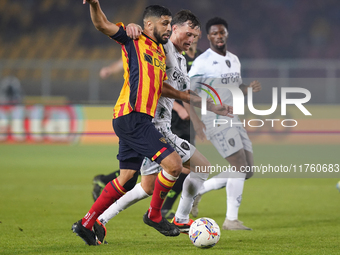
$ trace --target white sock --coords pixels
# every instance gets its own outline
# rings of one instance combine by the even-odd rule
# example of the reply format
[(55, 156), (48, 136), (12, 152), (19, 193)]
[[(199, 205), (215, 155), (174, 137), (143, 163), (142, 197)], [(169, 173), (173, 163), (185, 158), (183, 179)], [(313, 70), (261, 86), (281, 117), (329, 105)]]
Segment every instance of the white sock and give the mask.
[(223, 172), (221, 172), (221, 173), (207, 180), (203, 183), (202, 187), (199, 191), (199, 194), (203, 195), (204, 194), (212, 190), (215, 190), (220, 189), (226, 186), (228, 180), (227, 173)]
[(238, 213), (239, 207), (241, 203), (244, 184), (246, 173), (237, 173), (239, 177), (233, 177), (229, 178), (226, 186), (227, 198), (227, 207), (226, 218), (229, 220), (237, 220), (238, 218)]
[(137, 202), (145, 198), (149, 197), (149, 196), (144, 190), (141, 185), (141, 183), (137, 183), (134, 188), (126, 193), (126, 194), (117, 200), (107, 209), (98, 217), (99, 221), (105, 225), (106, 223), (114, 217), (120, 212)]
[(182, 193), (178, 207), (175, 216), (176, 222), (181, 223), (185, 223), (189, 222), (189, 214), (192, 208), (193, 203), (194, 201), (194, 197), (198, 194), (198, 190), (202, 187), (203, 183), (208, 177), (209, 173), (200, 173), (190, 172), (190, 173), (186, 178), (183, 184), (183, 188)]

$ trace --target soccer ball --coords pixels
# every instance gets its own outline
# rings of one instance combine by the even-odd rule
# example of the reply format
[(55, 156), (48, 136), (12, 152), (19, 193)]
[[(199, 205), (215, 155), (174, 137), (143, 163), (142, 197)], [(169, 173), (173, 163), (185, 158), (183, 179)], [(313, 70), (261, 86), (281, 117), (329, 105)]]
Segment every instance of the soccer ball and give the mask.
[(203, 248), (210, 248), (216, 245), (216, 244), (219, 240), (220, 236), (220, 229), (218, 225), (213, 219), (207, 218), (203, 217), (205, 218), (200, 218), (194, 221), (191, 225), (189, 232), (189, 237), (191, 241), (196, 247)]

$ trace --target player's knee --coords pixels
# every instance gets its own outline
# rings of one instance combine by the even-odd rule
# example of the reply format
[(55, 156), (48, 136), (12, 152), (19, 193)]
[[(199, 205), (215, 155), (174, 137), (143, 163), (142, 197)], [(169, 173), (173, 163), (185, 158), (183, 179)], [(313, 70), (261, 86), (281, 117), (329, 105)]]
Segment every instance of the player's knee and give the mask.
[(180, 156), (176, 153), (172, 153), (161, 162), (161, 165), (166, 172), (171, 175), (175, 177), (178, 177), (180, 174), (182, 170), (182, 160)]
[(128, 191), (134, 188), (135, 184), (136, 185), (139, 173), (140, 172), (136, 171), (135, 172), (131, 177), (123, 186), (126, 191)]
[(241, 172), (244, 168), (244, 167), (248, 165), (245, 155), (244, 151), (242, 150), (240, 151), (239, 151), (232, 156), (232, 158), (227, 159), (232, 165), (236, 167), (236, 171)]
[(143, 188), (146, 194), (147, 193), (150, 197), (153, 193), (153, 189), (154, 191), (153, 187), (146, 187), (144, 188), (143, 186)]
[(182, 171), (183, 165), (182, 167), (182, 162), (179, 156), (179, 162), (178, 160), (173, 162), (173, 164), (169, 167), (167, 172), (171, 175), (176, 177), (179, 176)]
[(153, 192), (155, 184), (155, 180), (157, 175), (156, 174), (154, 178), (152, 178), (150, 177), (154, 175), (149, 175), (147, 176), (143, 176), (141, 182), (141, 186), (145, 192), (146, 193), (150, 196), (154, 193)]

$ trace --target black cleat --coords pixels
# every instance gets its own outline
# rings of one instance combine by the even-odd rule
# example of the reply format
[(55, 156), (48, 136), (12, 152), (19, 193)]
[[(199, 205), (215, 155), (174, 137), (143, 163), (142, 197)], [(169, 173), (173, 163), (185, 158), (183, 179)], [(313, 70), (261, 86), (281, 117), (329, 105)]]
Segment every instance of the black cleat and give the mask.
[(98, 175), (94, 177), (92, 182), (93, 182), (94, 187), (93, 188), (92, 194), (94, 201), (96, 201), (100, 195), (102, 191), (105, 187), (106, 185), (101, 179), (102, 176), (105, 176), (103, 175)]
[(78, 235), (78, 236), (82, 238), (84, 242), (88, 245), (98, 245), (94, 232), (86, 228), (82, 225), (82, 220), (79, 220), (79, 221), (73, 224), (71, 230)]
[(93, 229), (96, 236), (98, 240), (98, 244), (103, 244), (101, 243), (107, 244), (106, 240), (105, 242), (104, 240), (106, 236), (107, 230), (106, 232), (106, 227), (97, 219), (94, 225), (93, 224)]
[(153, 221), (148, 218), (148, 211), (144, 214), (143, 219), (144, 223), (154, 228), (162, 234), (166, 236), (178, 236), (180, 233), (180, 231), (177, 226), (176, 226), (168, 221), (164, 218), (162, 216), (162, 220), (158, 223), (157, 223)]
[(163, 209), (161, 211), (162, 217), (166, 218), (168, 220), (172, 220), (175, 216), (175, 212), (173, 210)]

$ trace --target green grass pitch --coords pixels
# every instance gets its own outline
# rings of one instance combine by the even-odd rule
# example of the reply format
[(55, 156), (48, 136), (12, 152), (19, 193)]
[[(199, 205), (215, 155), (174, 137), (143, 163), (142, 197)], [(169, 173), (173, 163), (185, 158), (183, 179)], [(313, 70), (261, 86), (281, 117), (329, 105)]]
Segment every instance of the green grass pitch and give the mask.
[[(258, 178), (246, 181), (239, 217), (247, 226), (252, 227), (254, 231), (221, 231), (221, 239), (215, 247), (207, 250), (198, 249), (192, 245), (187, 235), (176, 237), (165, 237), (143, 223), (142, 218), (150, 202), (150, 198), (140, 202), (120, 214), (107, 225), (108, 233), (107, 240), (109, 244), (96, 247), (88, 247), (71, 230), (71, 224), (83, 217), (92, 204), (91, 192), (92, 188), (91, 181), (94, 175), (110, 172), (117, 169), (118, 164), (116, 160), (117, 146), (71, 145), (0, 145), (0, 254), (175, 254), (339, 254), (340, 232), (340, 192), (334, 187), (340, 178), (340, 173), (334, 178)], [(289, 164), (320, 163), (339, 163), (338, 146), (322, 145), (295, 146), (279, 145), (254, 145), (255, 163)], [(200, 211), (199, 216), (206, 216), (214, 219), (221, 227), (225, 216), (225, 188), (204, 195), (199, 206)], [(216, 155), (214, 150), (204, 145), (201, 152)]]

